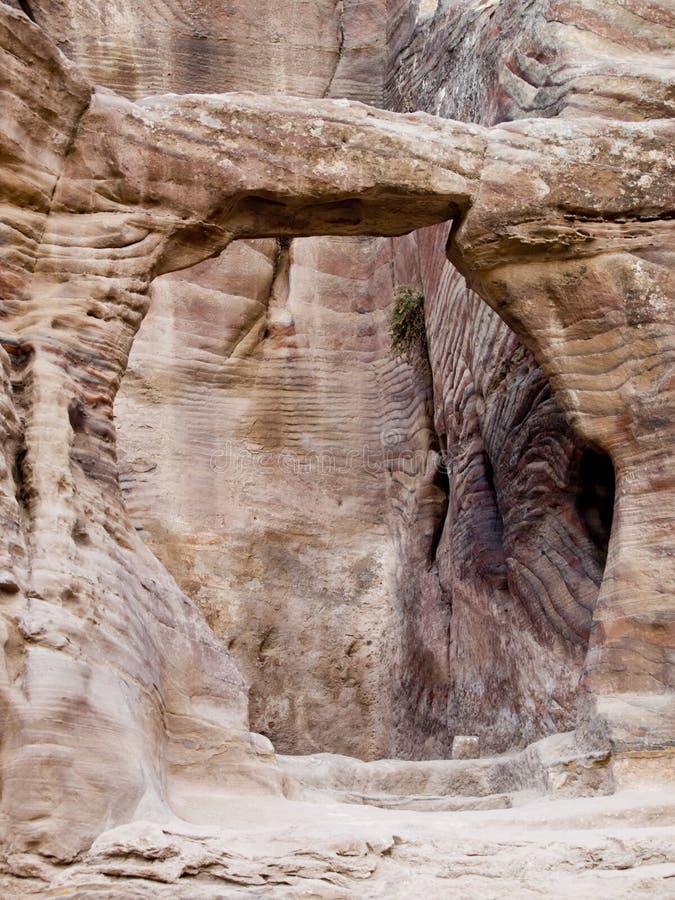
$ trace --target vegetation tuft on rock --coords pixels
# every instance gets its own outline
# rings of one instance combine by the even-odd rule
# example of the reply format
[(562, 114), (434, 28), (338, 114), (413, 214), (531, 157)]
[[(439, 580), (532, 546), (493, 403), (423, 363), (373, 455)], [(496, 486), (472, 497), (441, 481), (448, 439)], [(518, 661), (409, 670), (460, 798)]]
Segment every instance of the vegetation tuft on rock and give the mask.
[(427, 356), (424, 310), (424, 296), (421, 291), (408, 285), (399, 285), (395, 292), (390, 327), (391, 347), (392, 353), (398, 357), (404, 358), (408, 364), (417, 368)]

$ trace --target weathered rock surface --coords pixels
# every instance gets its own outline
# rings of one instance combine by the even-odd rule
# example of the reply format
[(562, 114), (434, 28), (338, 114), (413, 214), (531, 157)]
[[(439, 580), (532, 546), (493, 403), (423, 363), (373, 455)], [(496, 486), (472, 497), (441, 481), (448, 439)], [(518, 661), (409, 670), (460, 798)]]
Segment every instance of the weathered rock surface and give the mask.
[[(550, 801), (518, 808), (446, 813), (382, 809), (360, 805), (274, 801), (267, 798), (255, 806), (235, 798), (217, 826), (187, 829), (179, 823), (134, 823), (106, 831), (76, 865), (55, 870), (44, 864), (25, 878), (0, 880), (6, 897), (73, 895), (115, 897), (217, 898), (242, 896), (292, 898), (309, 895), (326, 898), (445, 896), (459, 893), (463, 897), (541, 897), (543, 872), (546, 877), (546, 895), (557, 899), (596, 894), (624, 898), (668, 898), (675, 865), (671, 836), (672, 792), (642, 790), (600, 799)], [(54, 877), (51, 890), (46, 891), (40, 877)]]
[[(98, 93), (80, 125), (80, 136), (72, 152), (73, 170), (62, 175), (60, 231), (69, 225), (68, 216), (98, 215), (100, 207), (116, 201), (115, 213), (109, 215), (117, 236), (137, 204), (143, 204), (146, 233), (137, 237), (148, 249), (136, 265), (146, 266), (142, 274), (192, 263), (237, 236), (261, 236), (280, 231), (398, 231), (448, 216), (465, 215), (450, 244), (450, 254), (496, 305), (505, 303), (502, 269), (514, 267), (520, 292), (504, 312), (530, 341), (552, 357), (534, 318), (534, 337), (520, 309), (530, 277), (542, 296), (555, 297), (555, 273), (593, 272), (611, 252), (615, 269), (633, 273), (635, 252), (654, 246), (650, 269), (639, 272), (649, 290), (664, 291), (665, 270), (657, 253), (667, 252), (671, 231), (653, 212), (671, 203), (668, 164), (662, 149), (672, 133), (669, 123), (606, 123), (602, 142), (588, 144), (598, 125), (594, 122), (565, 123), (541, 121), (484, 130), (474, 126), (441, 125), (418, 115), (394, 129), (392, 117), (357, 108), (328, 106), (319, 125), (312, 103), (257, 99), (148, 99), (134, 106)], [(150, 184), (118, 182), (118, 193), (102, 202), (82, 192), (82, 161), (87, 159), (87, 180), (105, 181), (128, 160), (127, 142), (137, 143), (151, 133), (154, 146), (145, 165)], [(574, 388), (574, 369), (565, 370), (560, 355), (543, 361), (557, 378), (562, 399), (586, 436), (612, 453), (618, 469), (623, 460), (605, 432), (594, 429), (593, 407)], [(186, 205), (178, 193), (187, 174), (185, 161), (174, 162), (178, 140), (185, 141), (183, 155), (195, 152), (196, 141), (212, 140), (222, 155), (195, 161), (203, 192)], [(260, 135), (260, 118), (281, 133), (292, 115), (299, 121), (293, 140), (284, 146), (287, 161)], [(348, 174), (340, 157), (353, 143), (355, 183), (336, 190), (332, 179)], [(532, 178), (515, 193), (521, 171), (541, 169), (540, 159), (548, 166), (546, 195)], [(608, 205), (612, 215), (635, 219), (631, 232), (606, 225), (603, 209)], [(414, 169), (386, 158), (393, 152), (415, 154)], [(667, 305), (658, 305), (653, 314), (662, 331), (669, 329)], [(257, 163), (242, 165), (258, 142), (270, 148)], [(582, 205), (583, 228), (568, 225), (570, 211)], [(274, 172), (293, 171), (292, 189), (280, 184)], [(98, 135), (113, 122), (114, 133), (100, 149)], [(236, 130), (236, 141), (216, 137), (227, 126)], [(583, 176), (596, 180), (590, 198), (580, 180)], [(500, 186), (507, 177), (514, 189), (506, 199)], [(655, 615), (662, 601), (658, 592), (649, 598)], [(637, 339), (629, 329), (621, 335), (628, 346)], [(622, 402), (615, 399), (614, 416), (625, 413)], [(602, 421), (611, 436), (611, 421), (602, 409)], [(163, 143), (173, 145), (173, 158), (167, 158)], [(153, 179), (153, 168), (172, 181)], [(568, 242), (584, 248), (572, 255)], [(205, 189), (211, 180), (215, 197)], [(629, 436), (620, 431), (623, 448)]]
[[(385, 241), (326, 242), (232, 245), (218, 260), (154, 281), (152, 307), (133, 349), (117, 406), (124, 496), (141, 533), (230, 647), (251, 686), (253, 724), (287, 750), (328, 749), (368, 756), (394, 752), (410, 756), (447, 755), (453, 732), (477, 731), (487, 748), (499, 750), (575, 724), (577, 688), (605, 557), (613, 475), (609, 461), (587, 454), (569, 429), (540, 369), (507, 327), (438, 260), (445, 230), (388, 247)], [(32, 14), (92, 79), (134, 97), (161, 90), (288, 90), (305, 95), (342, 95), (489, 124), (524, 115), (577, 115), (581, 96), (586, 111), (621, 118), (665, 114), (663, 54), (667, 39), (660, 5), (645, 5), (641, 30), (631, 12), (614, 18), (595, 5), (446, 4), (430, 19), (434, 5), (362, 3), (289, 4), (283, 17), (271, 15), (264, 4), (220, 6), (139, 5), (57, 4), (37, 0)], [(396, 282), (420, 281), (427, 297), (434, 406), (428, 386), (389, 359), (385, 308)], [(453, 455), (447, 484), (417, 465), (414, 475), (404, 472), (407, 458), (428, 458), (443, 445)], [(634, 57), (635, 44), (649, 53), (649, 66)], [(582, 41), (575, 17), (591, 25)], [(249, 65), (253, 45), (261, 64)], [(527, 92), (523, 77), (538, 85)]]
[(109, 7), (98, 0), (58, 0), (30, 0), (32, 16), (69, 58), (75, 58), (88, 79), (134, 99), (171, 88), (183, 93), (241, 90), (316, 96), (342, 96), (378, 104), (384, 88), (384, 71), (386, 0), (287, 0), (282, 11), (270, 0), (254, 0), (245, 4), (200, 0), (199, 4), (177, 0), (153, 1), (142, 5), (126, 0)]
[(514, 0), (487, 0), (483, 2), (454, 0), (439, 4), (435, 16), (414, 29), (415, 21), (402, 19), (385, 86), (387, 105), (403, 109), (427, 108), (436, 115), (469, 121), (491, 123), (499, 120), (559, 116), (570, 118), (594, 116), (632, 120), (669, 118), (673, 113), (671, 78), (674, 22), (670, 5), (662, 0), (602, 3), (598, 0), (539, 0), (525, 5)]
[[(614, 481), (609, 458), (587, 450), (566, 424), (545, 376), (500, 319), (488, 312), (449, 267), (438, 266), (443, 233), (392, 249), (394, 282), (420, 281), (427, 297), (432, 368), (435, 370), (433, 418), (424, 409), (432, 402), (422, 378), (410, 387), (406, 370), (387, 361), (385, 316), (376, 316), (333, 349), (335, 323), (323, 338), (295, 311), (295, 295), (311, 291), (313, 308), (341, 309), (344, 317), (391, 296), (381, 246), (364, 266), (367, 245), (359, 244), (359, 283), (341, 281), (352, 271), (352, 247), (329, 250), (331, 282), (306, 259), (322, 259), (320, 238), (310, 252), (296, 244), (276, 258), (288, 263), (275, 287), (271, 333), (254, 330), (238, 351), (253, 357), (255, 368), (231, 358), (227, 384), (201, 374), (203, 340), (191, 323), (204, 322), (217, 300), (215, 289), (241, 291), (241, 280), (222, 264), (208, 296), (181, 282), (156, 292), (155, 313), (146, 321), (130, 362), (140, 379), (126, 378), (118, 405), (123, 450), (134, 449), (129, 465), (124, 461), (126, 496), (151, 545), (225, 638), (252, 686), (254, 726), (271, 734), (287, 750), (327, 748), (368, 756), (397, 751), (410, 756), (445, 755), (454, 731), (480, 731), (485, 746), (497, 750), (575, 725), (576, 696), (607, 547)], [(582, 111), (625, 119), (668, 115), (664, 54), (669, 33), (661, 4), (641, 6), (640, 18), (624, 8), (616, 16), (607, 4), (445, 4), (433, 19), (417, 19), (412, 4), (389, 4), (386, 22), (358, 19), (362, 40), (374, 38), (373, 23), (386, 30), (387, 51), (392, 55), (384, 101), (397, 109), (424, 110), (489, 124), (525, 115), (577, 115)], [(195, 429), (208, 434), (219, 455), (224, 445), (246, 458), (284, 461), (275, 466), (279, 501), (262, 491), (269, 479), (249, 479), (243, 492), (233, 467), (218, 465), (215, 478), (207, 451), (193, 458)], [(339, 484), (323, 470), (317, 491), (315, 466), (326, 454), (342, 459), (333, 434), (349, 437), (351, 457), (391, 459), (386, 485), (355, 476)], [(442, 443), (458, 464), (451, 467), (447, 485), (400, 472), (400, 460), (437, 451)], [(341, 90), (358, 99), (377, 99), (366, 84), (381, 86), (381, 57), (371, 53), (365, 70), (347, 53), (340, 64), (345, 74), (357, 70), (364, 76)], [(156, 359), (162, 319), (173, 319), (184, 366), (164, 365)], [(206, 490), (175, 502), (176, 465), (198, 468)], [(99, 29), (88, 29), (86, 42), (68, 50), (88, 66), (105, 55)], [(209, 90), (248, 85), (246, 69), (209, 69)], [(170, 421), (191, 422), (189, 436), (167, 440), (162, 407), (181, 410)], [(316, 93), (311, 56), (303, 57), (302, 84), (294, 61), (294, 91)], [(165, 90), (183, 83), (188, 75), (177, 58), (162, 77)], [(255, 281), (255, 298), (265, 306), (269, 274), (264, 269)], [(369, 586), (355, 585), (352, 573), (371, 560)], [(267, 544), (298, 548), (269, 562)], [(295, 622), (298, 604), (306, 613), (313, 639)], [(342, 21), (349, 33), (357, 8), (345, 3)], [(374, 330), (367, 362), (359, 332)], [(298, 490), (287, 468), (305, 466)], [(316, 550), (316, 539), (332, 532), (330, 549)], [(301, 648), (280, 664), (278, 647)], [(328, 400), (317, 407), (299, 385)], [(199, 414), (199, 394), (217, 415)], [(291, 516), (284, 497), (301, 498)], [(283, 384), (283, 403), (267, 399)], [(231, 12), (226, 26), (233, 35), (239, 26)], [(300, 545), (311, 549), (311, 575)], [(133, 11), (142, 30), (146, 9)], [(269, 347), (284, 340), (285, 353)], [(336, 600), (326, 603), (325, 584)]]
[[(104, 830), (134, 819), (166, 820), (171, 811), (189, 822), (222, 817), (228, 790), (280, 789), (281, 775), (261, 741), (248, 737), (244, 685), (223, 646), (136, 535), (118, 491), (112, 407), (153, 276), (197, 263), (239, 237), (258, 240), (279, 234), (394, 234), (456, 218), (448, 249), (451, 260), (534, 349), (577, 431), (612, 455), (619, 489), (607, 570), (593, 617), (580, 734), (589, 745), (638, 752), (672, 743), (672, 429), (669, 371), (673, 326), (667, 268), (673, 233), (663, 212), (671, 210), (670, 123), (534, 120), (490, 128), (442, 121), (420, 114), (406, 118), (346, 103), (261, 98), (247, 95), (148, 98), (136, 103), (88, 86), (26, 19), (3, 6), (1, 24), (7, 114), (2, 122), (3, 182), (2, 309), (4, 462), (1, 512), (7, 521), (3, 579), (6, 677), (3, 692), (3, 833), (14, 871), (32, 874), (23, 852), (35, 849), (68, 862)], [(198, 870), (223, 865), (221, 850), (198, 860)], [(108, 853), (106, 841), (101, 856), (132, 855), (128, 843)], [(567, 609), (557, 612), (569, 628), (575, 624)], [(183, 857), (171, 878), (190, 870)], [(30, 101), (37, 81), (41, 88), (39, 106)], [(164, 852), (149, 841), (150, 859)]]
[[(195, 287), (188, 290), (182, 272), (154, 282), (151, 308), (115, 407), (123, 444), (123, 486), (132, 518), (186, 591), (198, 601), (216, 632), (224, 638), (251, 685), (251, 722), (287, 750), (337, 748), (358, 755), (383, 755), (388, 744), (387, 717), (391, 694), (392, 576), (394, 553), (386, 519), (388, 438), (396, 436), (400, 423), (386, 427), (386, 410), (397, 409), (395, 364), (389, 357), (387, 300), (392, 291), (390, 246), (385, 239), (302, 239), (278, 250), (275, 242), (234, 242), (214, 267), (210, 261), (192, 270)], [(266, 266), (265, 282), (257, 283), (259, 260)], [(373, 276), (382, 286), (377, 294), (370, 293)]]
[[(419, 284), (425, 292), (430, 355), (434, 378), (435, 430), (450, 459), (447, 525), (435, 547), (437, 578), (417, 579), (407, 611), (409, 681), (414, 685), (411, 718), (421, 730), (430, 714), (438, 730), (477, 730), (490, 747), (500, 749), (518, 740), (574, 725), (577, 687), (605, 560), (614, 495), (611, 459), (571, 432), (541, 370), (505, 324), (487, 309), (451, 265), (438, 263), (447, 229), (407, 238), (397, 252), (403, 280)], [(398, 110), (421, 109), (451, 118), (489, 125), (521, 117), (598, 115), (618, 119), (664, 118), (673, 114), (668, 86), (673, 23), (662, 3), (627, 4), (538, 2), (525, 5), (502, 0), (491, 3), (441, 3), (435, 16), (416, 25), (412, 16), (401, 16), (385, 93), (387, 105)], [(425, 672), (444, 672), (433, 686), (433, 703), (415, 676), (423, 657)], [(408, 570), (426, 566), (430, 547), (408, 547)], [(436, 611), (437, 628), (429, 628), (429, 611)]]
[[(471, 732), (480, 735), (484, 748), (493, 751), (537, 739), (540, 735), (575, 727), (577, 689), (606, 551), (603, 513), (611, 515), (611, 496), (600, 509), (594, 489), (585, 494), (581, 474), (589, 456), (570, 431), (539, 367), (512, 332), (465, 284), (454, 268), (443, 259), (449, 228), (441, 225), (395, 241), (402, 281), (420, 284), (425, 294), (429, 353), (433, 369), (434, 449), (442, 456), (447, 479), (432, 486), (445, 502), (425, 508), (433, 526), (421, 535), (410, 524), (400, 552), (408, 571), (404, 619), (409, 636), (403, 652), (410, 689), (399, 698), (415, 726), (398, 745), (405, 756), (413, 756), (416, 733), (437, 733), (436, 756), (445, 755), (441, 741), (449, 734)], [(405, 487), (412, 498), (425, 498), (424, 486), (411, 480)], [(597, 514), (596, 532), (590, 534), (586, 521)]]
[[(372, 757), (391, 752), (401, 626), (395, 599), (396, 542), (392, 537), (387, 461), (407, 446), (408, 434), (429, 426), (416, 389), (410, 390), (408, 373), (389, 356), (388, 305), (394, 289), (389, 241), (360, 237), (354, 240), (313, 238), (286, 243), (236, 242), (213, 261), (153, 281), (151, 308), (135, 342), (115, 408), (124, 499), (141, 534), (227, 644), (250, 685), (251, 724), (289, 752), (326, 749)], [(382, 2), (285, 3), (283, 16), (262, 4), (200, 5), (199, 14), (178, 5), (128, 4), (108, 11), (97, 5), (38, 3), (32, 4), (35, 18), (92, 80), (133, 97), (176, 90), (216, 92), (250, 88), (270, 94), (287, 91), (304, 96), (342, 96), (382, 104), (386, 18)]]

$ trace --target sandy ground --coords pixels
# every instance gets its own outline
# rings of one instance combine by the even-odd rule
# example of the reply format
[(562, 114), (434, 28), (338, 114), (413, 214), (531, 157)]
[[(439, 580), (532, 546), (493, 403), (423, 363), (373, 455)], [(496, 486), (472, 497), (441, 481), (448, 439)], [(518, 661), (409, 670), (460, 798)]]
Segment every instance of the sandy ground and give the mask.
[(228, 808), (209, 811), (210, 799), (206, 797), (199, 827), (177, 819), (160, 826), (141, 821), (103, 834), (83, 864), (52, 872), (50, 888), (35, 879), (0, 879), (2, 897), (139, 898), (221, 898), (240, 897), (303, 898), (457, 898), (461, 900), (500, 898), (558, 898), (606, 900), (621, 898), (675, 898), (675, 788), (669, 787), (626, 791), (611, 796), (557, 800), (533, 797), (510, 809), (454, 812), (393, 810), (332, 802), (302, 802), (264, 798), (230, 798)]

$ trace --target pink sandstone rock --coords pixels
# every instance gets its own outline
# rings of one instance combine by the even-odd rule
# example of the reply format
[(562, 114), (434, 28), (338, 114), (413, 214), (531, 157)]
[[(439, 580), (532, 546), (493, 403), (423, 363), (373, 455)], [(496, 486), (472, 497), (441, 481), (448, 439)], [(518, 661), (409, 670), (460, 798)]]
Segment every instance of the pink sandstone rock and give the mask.
[[(608, 563), (593, 621), (580, 722), (581, 739), (600, 749), (654, 750), (673, 741), (669, 550), (672, 539), (672, 422), (668, 379), (671, 286), (666, 268), (673, 236), (663, 212), (672, 208), (672, 176), (666, 151), (673, 127), (664, 121), (534, 120), (489, 128), (437, 120), (420, 113), (408, 118), (343, 103), (262, 98), (246, 95), (151, 98), (135, 103), (88, 86), (26, 19), (2, 6), (2, 41), (8, 108), (3, 123), (3, 198), (7, 238), (2, 246), (4, 455), (1, 513), (6, 519), (4, 594), (6, 619), (2, 807), (6, 832), (16, 852), (36, 847), (64, 861), (79, 853), (103, 828), (168, 806), (186, 818), (194, 817), (211, 785), (279, 787), (279, 773), (248, 736), (243, 681), (199, 614), (136, 536), (118, 491), (112, 407), (153, 276), (199, 262), (236, 238), (259, 240), (278, 234), (396, 234), (455, 218), (447, 254), (483, 297), (499, 310), (537, 355), (575, 429), (612, 456), (619, 489)], [(37, 108), (29, 102), (37, 80), (42, 90)]]
[[(478, 729), (486, 747), (498, 749), (574, 725), (576, 689), (603, 559), (574, 510), (579, 450), (554, 403), (536, 388), (545, 381), (531, 358), (532, 387), (528, 396), (517, 371), (507, 379), (509, 402), (499, 404), (501, 418), (470, 432), (472, 465), (448, 473), (458, 503), (466, 489), (473, 499), (462, 507), (479, 527), (460, 528), (454, 512), (452, 564), (438, 547), (441, 576), (428, 563), (447, 516), (444, 485), (404, 473), (407, 458), (430, 459), (453, 429), (428, 413), (431, 386), (390, 358), (385, 310), (396, 284), (421, 274), (408, 268), (409, 254), (382, 241), (344, 244), (313, 238), (308, 245), (245, 253), (232, 244), (219, 259), (154, 282), (152, 308), (136, 341), (116, 405), (125, 500), (141, 533), (227, 642), (251, 686), (252, 721), (286, 750), (330, 749), (370, 756), (395, 752), (411, 756), (445, 755), (455, 730)], [(133, 96), (163, 89), (221, 90), (252, 85), (246, 53), (231, 50), (250, 39), (250, 8), (204, 9), (200, 18), (152, 6), (118, 8), (104, 17), (98, 6), (36, 3), (33, 14), (92, 77)], [(386, 22), (373, 4), (344, 4), (339, 16), (343, 49), (332, 85), (316, 85), (314, 56), (293, 49), (334, 15), (305, 18), (299, 3), (280, 24), (285, 40), (268, 48), (277, 68), (255, 67), (255, 88), (274, 92), (292, 76), (295, 93), (342, 93), (360, 99), (381, 99), (384, 52), (399, 54), (416, 20), (413, 6), (389, 7)], [(556, 474), (545, 483), (556, 495), (547, 506), (552, 527), (536, 527), (539, 545), (510, 537), (532, 532), (529, 493), (543, 490), (540, 464), (519, 454), (488, 457), (483, 432), (497, 444), (512, 425), (507, 412), (529, 402), (530, 442), (557, 446)], [(587, 623), (571, 643), (549, 616), (530, 621), (533, 576), (559, 604), (572, 603)], [(330, 317), (359, 316), (358, 328), (309, 320), (297, 306), (311, 296), (312, 320), (324, 305)], [(489, 340), (477, 362), (489, 383), (509, 362), (493, 356)], [(167, 64), (159, 69), (152, 52), (128, 52), (135, 41), (156, 42), (162, 33)], [(516, 495), (504, 535), (494, 483)], [(194, 54), (217, 34), (228, 36), (228, 65), (219, 51)], [(438, 395), (465, 378), (455, 354)], [(498, 318), (482, 313), (515, 353), (520, 345)], [(381, 461), (386, 478), (374, 479), (363, 459)], [(330, 255), (329, 278), (304, 260), (319, 260)], [(485, 540), (493, 545), (487, 570), (471, 561), (483, 558)], [(449, 25), (439, 16), (426, 26), (440, 36)], [(436, 304), (443, 323), (450, 303), (442, 291)], [(378, 51), (362, 58), (352, 52), (354, 42)], [(428, 89), (415, 102), (428, 108), (436, 96)], [(569, 545), (580, 544), (581, 568), (569, 555)], [(272, 33), (266, 26), (255, 34), (260, 48)], [(433, 278), (424, 284), (429, 304), (437, 291)], [(256, 477), (260, 459), (275, 477)], [(227, 378), (212, 377), (226, 359)], [(487, 646), (476, 639), (482, 633), (493, 634)], [(567, 525), (558, 536), (561, 508)], [(489, 711), (476, 698), (490, 696)], [(451, 83), (471, 84), (466, 74)], [(483, 487), (473, 491), (473, 474)], [(249, 475), (242, 485), (244, 459)]]
[[(226, 642), (250, 685), (252, 726), (266, 731), (285, 751), (333, 750), (370, 757), (390, 753), (399, 624), (395, 609), (395, 555), (385, 477), (379, 479), (359, 461), (372, 459), (384, 475), (387, 437), (402, 432), (399, 418), (410, 419), (408, 373), (390, 357), (387, 309), (393, 289), (389, 241), (360, 237), (354, 240), (309, 238), (281, 247), (275, 241), (235, 243), (215, 260), (154, 280), (150, 310), (136, 339), (115, 408), (124, 499), (141, 536), (206, 615), (217, 634)], [(311, 96), (331, 95), (382, 103), (386, 21), (382, 2), (285, 3), (283, 16), (265, 4), (202, 5), (188, 14), (177, 4), (126, 4), (109, 11), (98, 5), (38, 3), (31, 5), (39, 23), (93, 80), (133, 97), (174, 90), (217, 92), (240, 89)], [(314, 461), (328, 461), (318, 473)]]

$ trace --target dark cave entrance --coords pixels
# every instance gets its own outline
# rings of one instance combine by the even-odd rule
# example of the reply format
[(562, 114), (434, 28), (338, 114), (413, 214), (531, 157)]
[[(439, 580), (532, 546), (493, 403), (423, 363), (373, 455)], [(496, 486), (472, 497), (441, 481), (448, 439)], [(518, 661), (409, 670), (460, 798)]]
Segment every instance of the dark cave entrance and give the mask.
[(615, 492), (615, 476), (613, 464), (609, 455), (596, 448), (588, 447), (582, 452), (578, 469), (578, 493), (576, 499), (576, 509), (587, 530), (588, 535), (602, 555), (603, 565), (606, 559), (613, 519)]

